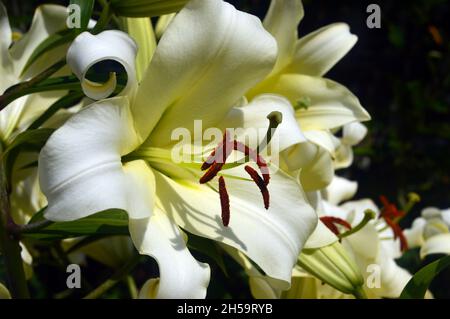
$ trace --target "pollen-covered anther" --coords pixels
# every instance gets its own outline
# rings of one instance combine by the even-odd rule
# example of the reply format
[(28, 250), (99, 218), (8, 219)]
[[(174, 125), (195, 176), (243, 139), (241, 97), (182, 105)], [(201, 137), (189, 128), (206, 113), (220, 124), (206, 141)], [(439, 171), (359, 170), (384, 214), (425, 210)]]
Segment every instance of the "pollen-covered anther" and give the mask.
[(250, 166), (246, 165), (245, 168), (246, 171), (250, 176), (259, 188), (262, 194), (264, 203), (264, 207), (267, 209), (269, 208), (270, 198), (269, 192), (267, 186), (265, 182), (260, 176), (256, 170), (255, 170)]
[(340, 225), (348, 229), (348, 230), (352, 229), (352, 226), (346, 221), (340, 218), (332, 216), (324, 216), (320, 217), (320, 219), (335, 235), (339, 235), (340, 233), (339, 229), (336, 225)]
[(221, 205), (221, 209), (222, 213), (221, 216), (223, 225), (226, 227), (229, 225), (230, 217), (230, 205), (228, 191), (227, 193), (225, 181), (223, 176), (219, 176), (219, 192)]

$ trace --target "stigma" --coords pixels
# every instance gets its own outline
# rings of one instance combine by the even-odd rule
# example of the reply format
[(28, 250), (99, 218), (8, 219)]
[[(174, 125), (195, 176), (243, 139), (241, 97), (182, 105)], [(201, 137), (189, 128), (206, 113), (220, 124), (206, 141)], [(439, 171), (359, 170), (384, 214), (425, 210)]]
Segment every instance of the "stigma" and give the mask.
[[(258, 187), (262, 195), (264, 205), (265, 209), (268, 209), (270, 204), (270, 195), (267, 187), (270, 180), (270, 174), (268, 166), (265, 160), (257, 152), (246, 145), (236, 140), (232, 140), (227, 130), (226, 129), (223, 138), (223, 139), (211, 153), (201, 167), (202, 171), (207, 170), (199, 180), (200, 184), (204, 184), (213, 180), (223, 168), (232, 151), (237, 151), (243, 153), (247, 160), (251, 160), (256, 163), (260, 172), (254, 169), (250, 165), (245, 165), (245, 170), (252, 180)], [(228, 192), (226, 188), (225, 180), (223, 176), (219, 176), (219, 191), (222, 214), (222, 222), (225, 227), (229, 226), (230, 216), (230, 202)]]

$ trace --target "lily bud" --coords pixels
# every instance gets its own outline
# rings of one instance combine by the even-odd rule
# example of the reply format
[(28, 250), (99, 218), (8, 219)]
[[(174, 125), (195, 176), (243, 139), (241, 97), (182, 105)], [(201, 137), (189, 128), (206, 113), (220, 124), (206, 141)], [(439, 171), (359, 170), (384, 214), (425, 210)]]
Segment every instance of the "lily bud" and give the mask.
[(156, 0), (111, 0), (111, 6), (114, 13), (120, 16), (133, 17), (151, 17), (158, 16), (175, 12), (180, 11), (189, 0), (168, 0), (164, 1)]
[(327, 284), (340, 291), (347, 294), (351, 294), (358, 298), (365, 298), (365, 294), (362, 287), (364, 282), (363, 277), (358, 267), (339, 242), (332, 243), (334, 244), (314, 249), (304, 249), (300, 255), (297, 263), (305, 270)]

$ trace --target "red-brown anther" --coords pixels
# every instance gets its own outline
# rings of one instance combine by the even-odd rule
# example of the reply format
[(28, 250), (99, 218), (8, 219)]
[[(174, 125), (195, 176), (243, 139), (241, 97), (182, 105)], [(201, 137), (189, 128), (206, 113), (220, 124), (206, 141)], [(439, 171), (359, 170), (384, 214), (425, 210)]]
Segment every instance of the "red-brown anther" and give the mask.
[(384, 195), (381, 195), (380, 198), (381, 203), (382, 201), (383, 207), (382, 211), (380, 215), (383, 217), (391, 219), (404, 216), (406, 214), (402, 211), (397, 209), (396, 205), (390, 202), (389, 201)]
[(226, 228), (229, 224), (230, 218), (230, 205), (228, 191), (227, 193), (224, 177), (220, 175), (219, 180), (219, 191), (221, 206), (222, 213), (221, 216), (223, 224)]
[(401, 217), (405, 215), (405, 213), (397, 208), (395, 204), (391, 203), (384, 195), (380, 195), (380, 200), (383, 205), (383, 209), (381, 210), (380, 217), (384, 219), (386, 223), (392, 230), (394, 234), (394, 239), (399, 238), (401, 251), (404, 251), (408, 249), (407, 241), (402, 229), (398, 224), (397, 218)]
[(332, 216), (323, 216), (319, 218), (335, 235), (339, 235), (340, 233), (338, 228), (336, 224), (343, 226), (349, 230), (352, 228), (350, 224), (346, 221), (340, 218)]
[(258, 166), (262, 174), (265, 184), (268, 185), (269, 183), (270, 177), (269, 170), (267, 164), (263, 158), (255, 151), (250, 148), (246, 145), (240, 142), (235, 140), (234, 143), (234, 150), (242, 151), (245, 155), (250, 157)]
[[(218, 145), (211, 153), (208, 157), (206, 161), (202, 164), (201, 169), (201, 170), (205, 170), (209, 168), (214, 162), (219, 162), (224, 163), (231, 152), (232, 150), (232, 142), (229, 135), (228, 131), (225, 131), (223, 138), (223, 139)], [(220, 162), (216, 160), (221, 157), (221, 158)], [(224, 150), (224, 146), (225, 148), (225, 153)]]
[(264, 207), (267, 209), (269, 208), (270, 198), (269, 192), (266, 184), (262, 178), (260, 176), (256, 170), (255, 170), (251, 167), (247, 165), (245, 167), (246, 172), (250, 175), (250, 176), (259, 188), (262, 194), (264, 203)]
[(208, 158), (203, 164), (201, 168), (203, 170), (209, 168), (209, 169), (200, 179), (200, 183), (202, 184), (206, 183), (210, 181), (215, 177), (225, 164), (226, 160), (233, 150), (232, 146), (232, 142), (229, 138), (229, 134), (225, 131), (223, 140), (215, 150), (211, 154)]

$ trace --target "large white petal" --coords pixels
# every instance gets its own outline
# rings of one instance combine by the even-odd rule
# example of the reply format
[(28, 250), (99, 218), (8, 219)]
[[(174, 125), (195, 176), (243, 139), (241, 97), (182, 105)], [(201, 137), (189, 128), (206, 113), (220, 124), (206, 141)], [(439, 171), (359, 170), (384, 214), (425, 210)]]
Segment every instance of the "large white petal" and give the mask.
[(140, 135), (145, 137), (152, 131), (149, 141), (154, 146), (163, 146), (170, 143), (171, 132), (174, 128), (183, 127), (192, 131), (195, 119), (201, 119), (204, 128), (214, 126), (225, 117), (233, 105), (245, 92), (268, 74), (275, 63), (277, 50), (275, 40), (262, 26), (261, 22), (254, 16), (236, 10), (231, 4), (218, 0), (192, 0), (176, 16), (162, 36), (146, 74), (139, 88), (133, 110)]
[[(50, 137), (39, 156), (39, 174), (41, 187), (49, 202), (45, 216), (52, 220), (71, 220), (83, 217), (96, 212), (110, 208), (128, 209), (127, 198), (137, 191), (131, 188), (129, 184), (136, 180), (136, 176), (142, 173), (142, 163), (128, 163), (128, 170), (122, 167), (121, 156), (130, 152), (139, 142), (133, 128), (131, 116), (126, 98), (116, 98), (98, 102), (84, 109), (70, 119)], [(147, 216), (152, 212), (139, 212), (138, 215)], [(138, 169), (139, 173), (134, 174), (134, 169)], [(152, 204), (142, 204), (147, 207)]]
[(287, 72), (292, 73), (296, 73), (314, 76), (322, 76), (330, 70), (354, 45), (357, 41), (357, 36), (350, 33), (348, 25), (343, 23), (337, 23), (326, 26), (303, 37), (297, 42), (293, 61), (287, 68)]
[(444, 234), (439, 234), (431, 237), (425, 241), (425, 242), (421, 248), (420, 253), (421, 258), (423, 258), (428, 255), (433, 254), (450, 254), (450, 233), (442, 233)]
[(272, 0), (268, 11), (263, 23), (264, 27), (271, 33), (276, 40), (278, 45), (278, 57), (276, 65), (272, 72), (274, 73), (290, 63), (294, 53), (295, 45), (298, 39), (297, 27), (304, 15), (303, 6), (301, 0)]
[(127, 74), (127, 83), (121, 94), (128, 94), (135, 86), (136, 81), (135, 62), (137, 51), (137, 47), (135, 43), (126, 33), (115, 30), (107, 30), (97, 35), (93, 35), (88, 32), (81, 33), (72, 43), (67, 52), (67, 62), (76, 76), (80, 79), (83, 92), (89, 97), (95, 100), (99, 100), (108, 97), (114, 92), (117, 83), (115, 73), (110, 74), (109, 80), (104, 83), (96, 83), (86, 78), (86, 74), (91, 67), (102, 61), (112, 60), (121, 64), (124, 68)]
[[(212, 185), (201, 185), (196, 182), (178, 182), (156, 172), (157, 190), (157, 195), (163, 209), (178, 225), (192, 233), (215, 240), (236, 248), (244, 253), (257, 264), (261, 267), (267, 276), (284, 281), (285, 289), (289, 286), (291, 271), (306, 240), (313, 230), (317, 222), (317, 217), (311, 207), (307, 204), (302, 191), (297, 182), (279, 170), (275, 173), (271, 167), (271, 179), (268, 188), (271, 196), (269, 209), (265, 211), (260, 192), (256, 185), (247, 178), (241, 166), (233, 169), (224, 171), (226, 185), (230, 199), (230, 208), (231, 216), (229, 226), (224, 228), (221, 218), (221, 208), (219, 194), (211, 188), (216, 182), (211, 182)], [(241, 178), (228, 176), (230, 174)]]
[(188, 298), (192, 299), (205, 298), (210, 276), (210, 270), (208, 265), (197, 261), (190, 253), (183, 239), (183, 237), (177, 225), (172, 222), (163, 212), (156, 208), (152, 216), (147, 219), (134, 219), (130, 220), (130, 232), (134, 243), (140, 253), (154, 257), (158, 263), (160, 278), (147, 281), (140, 293), (140, 298), (180, 298), (184, 299)]
[[(45, 40), (48, 36), (66, 28), (66, 24), (67, 14), (66, 7), (58, 5), (48, 4), (37, 7), (35, 12), (30, 29), (18, 42), (13, 45), (10, 51), (15, 64), (14, 63), (15, 72), (18, 76), (22, 72), (24, 67), (31, 55), (41, 42)], [(48, 67), (52, 63), (56, 62), (57, 58), (62, 58), (64, 53), (61, 49), (55, 55), (55, 50), (51, 50), (53, 51), (45, 55), (36, 62), (33, 66), (33, 73), (39, 72), (44, 66)]]

